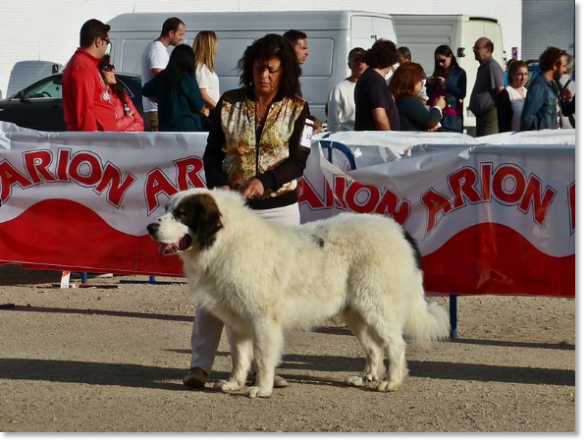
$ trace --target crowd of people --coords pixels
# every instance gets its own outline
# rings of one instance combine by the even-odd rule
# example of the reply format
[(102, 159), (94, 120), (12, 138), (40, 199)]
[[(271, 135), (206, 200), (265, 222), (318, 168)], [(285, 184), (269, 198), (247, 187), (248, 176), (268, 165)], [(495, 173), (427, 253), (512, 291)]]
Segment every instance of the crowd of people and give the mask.
[[(237, 190), (260, 216), (287, 225), (299, 225), (300, 215), (296, 190), (297, 180), (302, 176), (310, 150), (311, 135), (321, 131), (321, 121), (310, 114), (308, 103), (302, 98), (301, 71), (310, 54), (306, 33), (292, 29), (283, 35), (268, 34), (249, 45), (238, 63), (241, 87), (220, 95), (220, 83), (215, 70), (218, 39), (213, 31), (205, 30), (198, 33), (191, 47), (184, 43), (186, 26), (179, 18), (171, 17), (163, 23), (160, 36), (146, 47), (142, 57), (143, 111), (151, 131), (205, 131), (209, 133), (204, 155), (204, 168), (207, 187)], [(354, 47), (348, 54), (349, 77), (338, 83), (328, 96), (326, 110), (328, 131), (435, 131), (462, 132), (467, 79), (450, 46), (440, 44), (434, 52), (435, 64), (432, 76), (427, 77), (421, 65), (413, 61), (409, 49), (380, 38), (368, 49)], [(558, 107), (569, 117), (575, 112), (574, 86), (568, 78), (574, 61), (563, 51), (549, 46), (538, 61), (541, 71), (526, 89), (528, 71), (526, 62), (514, 61), (508, 67), (506, 89), (503, 70), (493, 56), (494, 46), (488, 38), (480, 37), (472, 49), (479, 66), (470, 100), (470, 109), (476, 117), (476, 136), (508, 131), (549, 129), (558, 128)], [(68, 131), (144, 131), (145, 124), (126, 90), (116, 81), (116, 70), (108, 54), (110, 26), (92, 18), (80, 30), (80, 46), (66, 66), (63, 77), (63, 107)], [(222, 322), (198, 306), (193, 326), (190, 370), (182, 382), (192, 388), (203, 388), (211, 371), (223, 327)], [(288, 382), (275, 375), (275, 387), (284, 387)], [(175, 46), (169, 57), (168, 46)]]
[[(451, 48), (446, 45), (439, 45), (434, 52), (435, 62), (433, 74), (428, 78), (421, 65), (412, 61), (411, 52), (407, 47), (396, 48), (394, 42), (379, 40), (368, 50), (354, 48), (349, 52), (348, 63), (352, 75), (336, 85), (329, 95), (326, 108), (328, 128), (332, 132), (349, 131), (380, 130), (464, 132), (464, 100), (467, 88), (467, 74), (460, 66)], [(525, 86), (529, 80), (527, 63), (521, 60), (510, 60), (506, 74), (493, 56), (494, 46), (490, 39), (481, 36), (474, 44), (473, 53), (479, 65), (468, 108), (476, 118), (475, 137), (505, 132), (565, 128), (574, 128), (575, 92), (573, 78), (574, 58), (558, 48), (548, 47), (541, 56), (539, 62), (540, 73), (536, 74), (528, 90)]]
[[(421, 131), (464, 132), (464, 113), (470, 111), (476, 118), (475, 137), (504, 132), (575, 127), (575, 92), (573, 79), (574, 61), (572, 56), (557, 48), (548, 47), (539, 58), (540, 72), (534, 76), (528, 88), (529, 72), (527, 64), (521, 60), (509, 60), (505, 73), (493, 56), (494, 44), (486, 37), (479, 37), (472, 48), (479, 66), (470, 96), (468, 109), (464, 109), (468, 78), (449, 45), (439, 45), (434, 52), (434, 68), (432, 76), (426, 76), (421, 65), (412, 60), (411, 51), (406, 46), (398, 47), (391, 41), (379, 39), (368, 49), (354, 47), (348, 54), (349, 76), (336, 85), (328, 95), (325, 109), (328, 132), (357, 131)], [(198, 32), (191, 47), (185, 44), (186, 25), (180, 18), (172, 17), (164, 21), (159, 37), (147, 45), (142, 55), (143, 111), (147, 125), (143, 121), (123, 85), (116, 81), (116, 71), (108, 55), (110, 26), (94, 19), (85, 22), (80, 32), (80, 46), (67, 65), (63, 77), (64, 116), (68, 130), (95, 131), (143, 131), (146, 127), (152, 131), (211, 131), (215, 108), (221, 99), (219, 78), (215, 71), (218, 39), (214, 31), (206, 30)], [(298, 30), (290, 30), (282, 36), (294, 50), (298, 66), (302, 67), (310, 55), (307, 34)], [(322, 122), (315, 116), (311, 116), (315, 133), (322, 129)], [(300, 82), (296, 96), (303, 98)], [(169, 46), (175, 47), (169, 56)]]

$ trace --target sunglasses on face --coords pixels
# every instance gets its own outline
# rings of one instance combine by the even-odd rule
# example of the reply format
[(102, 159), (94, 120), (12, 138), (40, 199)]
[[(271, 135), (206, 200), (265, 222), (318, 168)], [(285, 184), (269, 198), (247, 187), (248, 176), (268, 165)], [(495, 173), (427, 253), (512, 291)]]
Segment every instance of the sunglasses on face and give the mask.
[(442, 59), (437, 59), (437, 61), (439, 64), (443, 64), (447, 62), (446, 61), (449, 59), (447, 58), (440, 58)]
[(264, 73), (265, 69), (266, 71), (267, 69), (269, 74), (276, 74), (280, 69), (280, 65), (278, 66), (266, 65), (254, 64), (254, 69), (258, 71), (260, 73)]
[(111, 64), (107, 64), (101, 69), (106, 72), (111, 72), (115, 70), (115, 66)]

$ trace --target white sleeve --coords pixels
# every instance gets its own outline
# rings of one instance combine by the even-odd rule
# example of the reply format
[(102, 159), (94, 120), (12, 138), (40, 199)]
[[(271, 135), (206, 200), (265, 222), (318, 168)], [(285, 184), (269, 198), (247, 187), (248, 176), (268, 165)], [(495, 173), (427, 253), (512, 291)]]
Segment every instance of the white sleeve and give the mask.
[(330, 93), (328, 99), (328, 107), (327, 128), (328, 132), (340, 132), (342, 129), (340, 121), (340, 113), (341, 113), (339, 105), (340, 98), (341, 98), (337, 87), (334, 87)]
[(207, 68), (206, 66), (202, 64), (197, 67), (195, 71), (195, 77), (197, 82), (200, 89), (208, 89), (209, 87), (208, 76), (206, 70), (207, 72)]
[(166, 69), (169, 59), (168, 51), (164, 48), (154, 45), (148, 54), (148, 61), (150, 70), (157, 69)]

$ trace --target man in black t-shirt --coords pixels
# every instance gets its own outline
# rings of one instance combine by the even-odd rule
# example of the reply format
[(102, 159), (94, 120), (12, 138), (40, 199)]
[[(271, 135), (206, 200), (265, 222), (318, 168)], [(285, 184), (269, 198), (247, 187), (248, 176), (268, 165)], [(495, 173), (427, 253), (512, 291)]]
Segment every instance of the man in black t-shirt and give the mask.
[(400, 130), (400, 119), (397, 108), (385, 79), (392, 67), (398, 60), (398, 52), (394, 43), (388, 40), (378, 39), (367, 52), (365, 58), (369, 68), (359, 78), (355, 88), (354, 95), (356, 111), (355, 131)]

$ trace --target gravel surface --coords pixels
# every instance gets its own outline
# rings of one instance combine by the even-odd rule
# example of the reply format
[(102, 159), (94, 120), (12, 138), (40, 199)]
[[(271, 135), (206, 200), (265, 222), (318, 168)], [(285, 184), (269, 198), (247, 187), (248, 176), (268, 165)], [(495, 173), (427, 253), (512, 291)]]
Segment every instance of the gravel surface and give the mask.
[(51, 285), (59, 282), (60, 272), (24, 270), (14, 265), (0, 266), (0, 305), (10, 305), (0, 311), (0, 432), (116, 432), (139, 431), (162, 432), (255, 432), (272, 431), (301, 432), (575, 432), (575, 300), (568, 299), (501, 296), (459, 297), (459, 339), (436, 344), (429, 350), (418, 350), (408, 345), (407, 355), (410, 375), (401, 389), (391, 394), (343, 385), (344, 378), (361, 372), (364, 362), (360, 346), (346, 327), (329, 324), (310, 332), (291, 332), (286, 335), (285, 355), (279, 373), (291, 382), (289, 388), (276, 390), (270, 399), (248, 399), (244, 391), (228, 395), (211, 389), (215, 380), (227, 377), (231, 363), (228, 344), (224, 335), (210, 381), (203, 391), (186, 390), (181, 380), (189, 365), (189, 345), (194, 303), (181, 279), (159, 278), (180, 283), (163, 285), (117, 284), (123, 279), (146, 281), (146, 276), (91, 277), (90, 283), (99, 286), (114, 285), (118, 288), (55, 289)]

